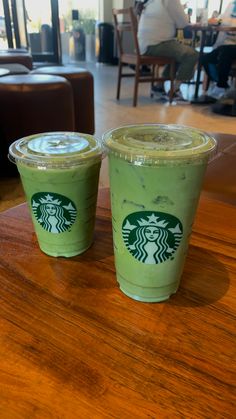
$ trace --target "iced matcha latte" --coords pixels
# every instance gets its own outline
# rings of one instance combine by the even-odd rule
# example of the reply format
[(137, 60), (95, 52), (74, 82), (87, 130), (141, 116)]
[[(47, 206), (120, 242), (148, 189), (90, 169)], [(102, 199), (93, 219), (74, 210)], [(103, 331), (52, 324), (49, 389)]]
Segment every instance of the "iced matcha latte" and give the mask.
[(173, 125), (137, 125), (118, 128), (105, 134), (103, 140), (109, 156), (109, 166), (112, 212), (114, 250), (117, 278), (121, 290), (130, 297), (142, 301), (153, 302), (165, 300), (178, 289), (188, 245), (189, 238), (199, 197), (204, 174), (209, 157), (215, 146), (215, 140), (204, 133), (188, 127)]
[(101, 147), (98, 141), (90, 135), (67, 132), (56, 132), (52, 133), (44, 133), (20, 139), (11, 145), (9, 151), (9, 156), (17, 165), (30, 209), (35, 230), (41, 250), (52, 256), (62, 256), (69, 257), (82, 253), (92, 244), (95, 218), (99, 173), (101, 162)]

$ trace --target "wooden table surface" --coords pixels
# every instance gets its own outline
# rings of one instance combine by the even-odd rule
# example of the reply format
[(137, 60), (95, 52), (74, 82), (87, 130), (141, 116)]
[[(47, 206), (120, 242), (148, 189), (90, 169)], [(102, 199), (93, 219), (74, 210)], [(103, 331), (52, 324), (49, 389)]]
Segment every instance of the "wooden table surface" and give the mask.
[(217, 147), (217, 151), (212, 158), (210, 163), (207, 169), (206, 174), (203, 185), (203, 189), (212, 197), (222, 201), (227, 202), (236, 206), (236, 135), (228, 134), (216, 133), (212, 133), (218, 143)]
[(37, 418), (120, 418), (236, 418), (236, 413), (236, 259), (236, 227), (235, 206), (212, 199), (202, 194), (180, 288), (177, 294), (167, 302), (150, 304), (135, 301), (122, 294), (117, 286), (114, 267), (108, 190), (101, 190), (99, 196), (94, 245), (83, 255), (69, 259), (48, 257), (39, 250), (27, 208), (25, 204), (0, 214), (0, 322), (1, 326), (0, 343), (0, 419)]

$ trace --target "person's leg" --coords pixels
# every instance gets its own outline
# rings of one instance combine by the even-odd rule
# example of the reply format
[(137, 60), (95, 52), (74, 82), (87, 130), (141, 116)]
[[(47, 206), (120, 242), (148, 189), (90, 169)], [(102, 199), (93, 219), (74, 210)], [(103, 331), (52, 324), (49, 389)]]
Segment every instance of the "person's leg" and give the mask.
[[(217, 100), (223, 96), (226, 92), (229, 87), (228, 82), (228, 78), (232, 62), (236, 57), (236, 45), (223, 45), (213, 50), (210, 54), (206, 54), (203, 59), (203, 64), (205, 69), (211, 80), (214, 80), (216, 83), (210, 86), (207, 92), (207, 95)], [(214, 66), (214, 72), (216, 72), (217, 76), (213, 77), (212, 67), (210, 66)]]
[[(145, 55), (159, 56), (168, 57), (174, 58), (177, 64), (176, 80), (180, 82), (190, 80), (192, 77), (194, 72), (194, 68), (197, 62), (198, 58), (198, 52), (189, 46), (178, 42), (175, 40), (169, 40), (171, 41), (166, 41), (159, 44), (153, 46), (149, 46)], [(168, 65), (164, 70), (163, 77), (169, 78), (169, 70)]]
[(209, 53), (203, 55), (202, 60), (202, 64), (206, 73), (211, 81), (218, 82), (218, 77), (219, 79), (217, 67), (218, 57), (218, 48), (216, 48), (216, 49)]
[(219, 78), (218, 79), (217, 86), (220, 87), (225, 88), (229, 88), (228, 81), (230, 70), (233, 60), (236, 59), (236, 45), (223, 45), (216, 49), (219, 49), (217, 66)]

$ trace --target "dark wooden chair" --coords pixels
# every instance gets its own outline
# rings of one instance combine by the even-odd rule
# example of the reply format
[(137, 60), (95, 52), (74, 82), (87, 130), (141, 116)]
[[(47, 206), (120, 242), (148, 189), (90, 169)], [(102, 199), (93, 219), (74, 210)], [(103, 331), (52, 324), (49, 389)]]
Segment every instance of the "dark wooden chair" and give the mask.
[[(138, 23), (137, 18), (132, 7), (124, 9), (112, 9), (114, 19), (116, 36), (119, 56), (117, 93), (117, 101), (120, 97), (121, 79), (124, 77), (134, 77), (135, 81), (134, 83), (133, 106), (137, 106), (138, 84), (140, 83), (147, 82), (152, 84), (156, 81), (164, 81), (168, 79), (159, 76), (158, 69), (163, 66), (168, 65), (170, 66), (170, 79), (171, 85), (169, 95), (169, 101), (172, 102), (174, 93), (175, 65), (175, 60), (171, 58), (156, 56), (141, 55), (140, 52), (137, 34)], [(134, 52), (130, 53), (125, 52), (124, 42), (127, 38), (125, 32), (131, 33), (133, 40)], [(122, 67), (126, 65), (133, 65), (135, 69), (135, 73), (124, 73)], [(151, 70), (150, 74), (144, 75), (142, 71), (142, 66), (150, 66)], [(118, 20), (120, 15), (122, 17), (122, 21)], [(126, 21), (127, 17), (129, 21)]]

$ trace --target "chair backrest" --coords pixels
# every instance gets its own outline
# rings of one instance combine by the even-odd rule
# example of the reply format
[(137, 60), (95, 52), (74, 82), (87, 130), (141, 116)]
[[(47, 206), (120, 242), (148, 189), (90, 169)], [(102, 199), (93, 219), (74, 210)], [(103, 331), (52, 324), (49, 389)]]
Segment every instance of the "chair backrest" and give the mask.
[(138, 23), (137, 18), (132, 7), (128, 8), (122, 9), (113, 9), (112, 11), (114, 19), (116, 37), (117, 41), (118, 49), (121, 56), (124, 52), (123, 40), (125, 31), (126, 32), (131, 32), (133, 40), (134, 47), (135, 49), (134, 54), (135, 52), (138, 56), (140, 55), (140, 51), (139, 46), (137, 35)]

